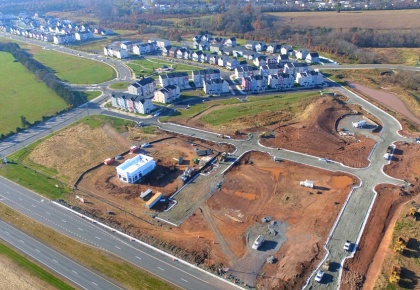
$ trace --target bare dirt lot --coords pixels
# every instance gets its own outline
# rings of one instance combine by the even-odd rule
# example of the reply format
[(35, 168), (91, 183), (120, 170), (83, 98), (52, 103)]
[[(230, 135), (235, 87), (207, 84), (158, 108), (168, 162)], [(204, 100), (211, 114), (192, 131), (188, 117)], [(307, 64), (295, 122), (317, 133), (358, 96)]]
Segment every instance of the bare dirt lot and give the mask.
[[(408, 144), (404, 142), (398, 142), (393, 161), (384, 167), (384, 171), (388, 174), (394, 177), (406, 180), (413, 185), (402, 189), (399, 187), (391, 185), (378, 185), (376, 188), (378, 195), (362, 236), (359, 246), (354, 258), (346, 261), (344, 268), (342, 279), (342, 289), (372, 289), (377, 282), (376, 289), (384, 289), (387, 285), (387, 280), (389, 276), (390, 265), (387, 261), (391, 261), (395, 254), (390, 248), (396, 238), (394, 231), (395, 226), (399, 217), (405, 217), (407, 213), (407, 205), (401, 208), (403, 204), (408, 202), (414, 198), (418, 198), (420, 191), (420, 183), (418, 179), (420, 167), (420, 146), (417, 144)], [(420, 269), (410, 265), (410, 271), (415, 271), (418, 275)], [(410, 232), (410, 226), (406, 231)]]
[[(285, 24), (289, 25), (296, 28), (321, 27), (344, 28), (354, 28), (352, 27), (379, 29), (411, 29), (420, 28), (418, 20), (420, 17), (420, 10), (384, 10), (382, 11), (343, 11), (340, 13), (333, 11), (313, 13), (299, 12), (269, 13), (268, 14), (279, 18), (283, 20)], [(404, 18), (404, 22), (400, 20)]]
[(272, 138), (261, 139), (261, 143), (266, 146), (283, 148), (317, 156), (334, 160), (353, 167), (365, 167), (369, 165), (368, 157), (373, 147), (375, 141), (366, 137), (361, 134), (357, 134), (353, 137), (344, 137), (339, 135), (336, 129), (337, 121), (344, 115), (352, 113), (355, 108), (350, 108), (338, 100), (328, 97), (319, 99), (309, 107), (306, 112), (307, 116), (303, 121), (293, 124), (281, 126), (274, 131), (276, 137)]
[(31, 275), (26, 271), (21, 268), (12, 261), (4, 256), (0, 255), (0, 290), (9, 290), (13, 289), (26, 290), (30, 290), (47, 289), (45, 290), (56, 289), (38, 278)]
[[(303, 285), (305, 276), (324, 255), (323, 244), (332, 225), (338, 213), (352, 186), (357, 182), (355, 178), (346, 174), (336, 173), (288, 162), (275, 162), (266, 154), (255, 152), (245, 155), (241, 160), (240, 165), (235, 167), (226, 174), (222, 188), (207, 201), (206, 206), (210, 210), (207, 219), (217, 227), (216, 238), (222, 248), (231, 259), (231, 265), (235, 274), (248, 284), (252, 285), (251, 281), (257, 274), (266, 273), (258, 277), (258, 282), (268, 288), (277, 287), (281, 289), (285, 287), (296, 288)], [(251, 253), (255, 252), (250, 247), (258, 234), (265, 234), (267, 238), (266, 244), (256, 256)], [(265, 265), (261, 271), (259, 269), (267, 256), (265, 254), (283, 243), (278, 253), (272, 253), (280, 261), (272, 265)], [(265, 217), (271, 217), (273, 221), (281, 224), (274, 235), (267, 233), (269, 223), (265, 224), (260, 221)], [(299, 182), (306, 179), (311, 179), (315, 181), (315, 189), (300, 187)], [(285, 237), (277, 240), (276, 235)]]

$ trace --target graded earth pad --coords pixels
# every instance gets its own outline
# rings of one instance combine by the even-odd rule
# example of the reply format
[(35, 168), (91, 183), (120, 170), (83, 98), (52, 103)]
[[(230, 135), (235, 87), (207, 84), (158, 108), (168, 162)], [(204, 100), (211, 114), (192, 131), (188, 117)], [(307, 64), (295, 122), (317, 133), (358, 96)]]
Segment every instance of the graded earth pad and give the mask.
[[(306, 277), (325, 254), (323, 245), (343, 203), (353, 186), (358, 182), (355, 177), (342, 173), (336, 173), (287, 161), (275, 162), (266, 153), (252, 152), (244, 155), (239, 162), (226, 173), (221, 190), (215, 192), (202, 208), (202, 214), (215, 234), (217, 244), (213, 245), (215, 249), (220, 248), (229, 259), (231, 270), (230, 274), (250, 285), (260, 284), (269, 289), (275, 288), (296, 289), (303, 285)], [(267, 239), (258, 250), (251, 249), (251, 245), (259, 234), (263, 234)], [(302, 187), (299, 182), (307, 179), (314, 180), (315, 188)], [(268, 255), (273, 255), (278, 259), (278, 263), (264, 265)], [(268, 217), (267, 222), (261, 220)]]
[(261, 140), (261, 144), (266, 146), (282, 148), (333, 160), (352, 167), (365, 167), (369, 165), (368, 157), (374, 145), (375, 141), (360, 134), (353, 136), (339, 136), (336, 126), (339, 119), (344, 115), (354, 113), (353, 109), (344, 104), (340, 99), (328, 97), (324, 97), (319, 99), (308, 107), (304, 113), (306, 117), (300, 121), (293, 124), (283, 125), (274, 130), (275, 138), (266, 138)]

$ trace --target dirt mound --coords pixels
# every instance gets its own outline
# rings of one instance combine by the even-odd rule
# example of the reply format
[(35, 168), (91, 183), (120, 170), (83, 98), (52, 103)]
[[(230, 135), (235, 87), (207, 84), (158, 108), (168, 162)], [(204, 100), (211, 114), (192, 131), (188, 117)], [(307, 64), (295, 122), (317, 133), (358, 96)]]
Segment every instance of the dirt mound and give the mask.
[(324, 97), (317, 100), (314, 105), (317, 110), (311, 110), (306, 113), (307, 118), (296, 124), (282, 126), (275, 130), (275, 138), (262, 139), (261, 143), (266, 146), (283, 148), (308, 154), (331, 159), (353, 167), (366, 167), (370, 163), (367, 159), (373, 147), (375, 141), (362, 135), (357, 135), (354, 137), (344, 137), (337, 134), (336, 127), (337, 120), (342, 116), (353, 112), (352, 109), (344, 104), (339, 100), (328, 97)]
[(28, 156), (30, 160), (45, 167), (54, 169), (58, 172), (57, 177), (73, 183), (80, 175), (83, 171), (88, 169), (101, 162), (106, 158), (116, 156), (129, 148), (129, 143), (123, 138), (112, 128), (108, 125), (98, 128), (92, 129), (87, 125), (79, 124), (62, 131), (47, 139), (36, 147)]

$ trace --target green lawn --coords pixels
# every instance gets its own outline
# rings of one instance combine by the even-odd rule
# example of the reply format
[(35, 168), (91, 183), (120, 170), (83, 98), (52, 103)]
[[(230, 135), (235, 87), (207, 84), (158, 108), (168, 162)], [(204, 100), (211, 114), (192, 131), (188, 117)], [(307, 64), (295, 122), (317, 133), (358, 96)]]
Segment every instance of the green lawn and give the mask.
[(95, 84), (104, 82), (113, 79), (115, 76), (115, 71), (110, 66), (91, 60), (47, 50), (41, 50), (38, 54), (34, 54), (34, 58), (48, 67), (49, 67), (55, 71), (57, 76), (64, 81), (75, 84)]
[(319, 94), (315, 94), (314, 92), (307, 92), (305, 93), (300, 93), (288, 94), (265, 97), (249, 97), (247, 102), (242, 103), (229, 106), (224, 106), (217, 110), (211, 112), (200, 118), (200, 120), (214, 126), (225, 124), (244, 116), (257, 115), (260, 113), (269, 111), (270, 112), (278, 111), (286, 109), (291, 109), (293, 111), (297, 112), (298, 108), (294, 108), (294, 105), (305, 99), (319, 97)]
[(48, 272), (19, 253), (4, 244), (4, 243), (0, 242), (0, 257), (2, 256), (7, 258), (11, 260), (20, 268), (25, 270), (28, 274), (39, 278), (55, 288), (60, 289), (68, 290), (74, 289), (73, 287)]
[(22, 126), (20, 115), (26, 117), (27, 121), (31, 123), (42, 118), (42, 116), (51, 116), (60, 111), (68, 107), (66, 103), (42, 82), (37, 80), (35, 76), (13, 58), (11, 54), (4, 52), (0, 52), (0, 86), (1, 90), (0, 99), (1, 108), (0, 115), (0, 134), (6, 134)]
[(116, 83), (111, 84), (108, 86), (112, 89), (127, 89), (130, 84), (129, 82), (118, 82)]
[(183, 71), (190, 72), (194, 70), (202, 69), (198, 67), (180, 63), (161, 60), (160, 59), (148, 58), (149, 59), (144, 59), (132, 61), (127, 65), (136, 73), (134, 74), (138, 75), (153, 74), (154, 70), (160, 68), (164, 65), (170, 68), (173, 67), (174, 71), (183, 72)]

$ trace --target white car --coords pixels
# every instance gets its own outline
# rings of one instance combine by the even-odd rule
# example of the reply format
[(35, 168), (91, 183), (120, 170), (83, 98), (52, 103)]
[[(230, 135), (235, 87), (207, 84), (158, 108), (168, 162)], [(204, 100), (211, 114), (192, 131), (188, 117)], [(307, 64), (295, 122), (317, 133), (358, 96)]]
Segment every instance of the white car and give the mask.
[(324, 272), (321, 270), (319, 270), (315, 278), (315, 281), (320, 282), (321, 282), (322, 279), (324, 275)]
[(150, 144), (148, 143), (143, 143), (141, 146), (141, 148), (145, 148), (150, 147)]
[(157, 117), (161, 114), (158, 112), (156, 113), (152, 116)]
[(345, 243), (343, 248), (345, 249), (343, 250), (350, 251), (351, 243), (348, 239)]

